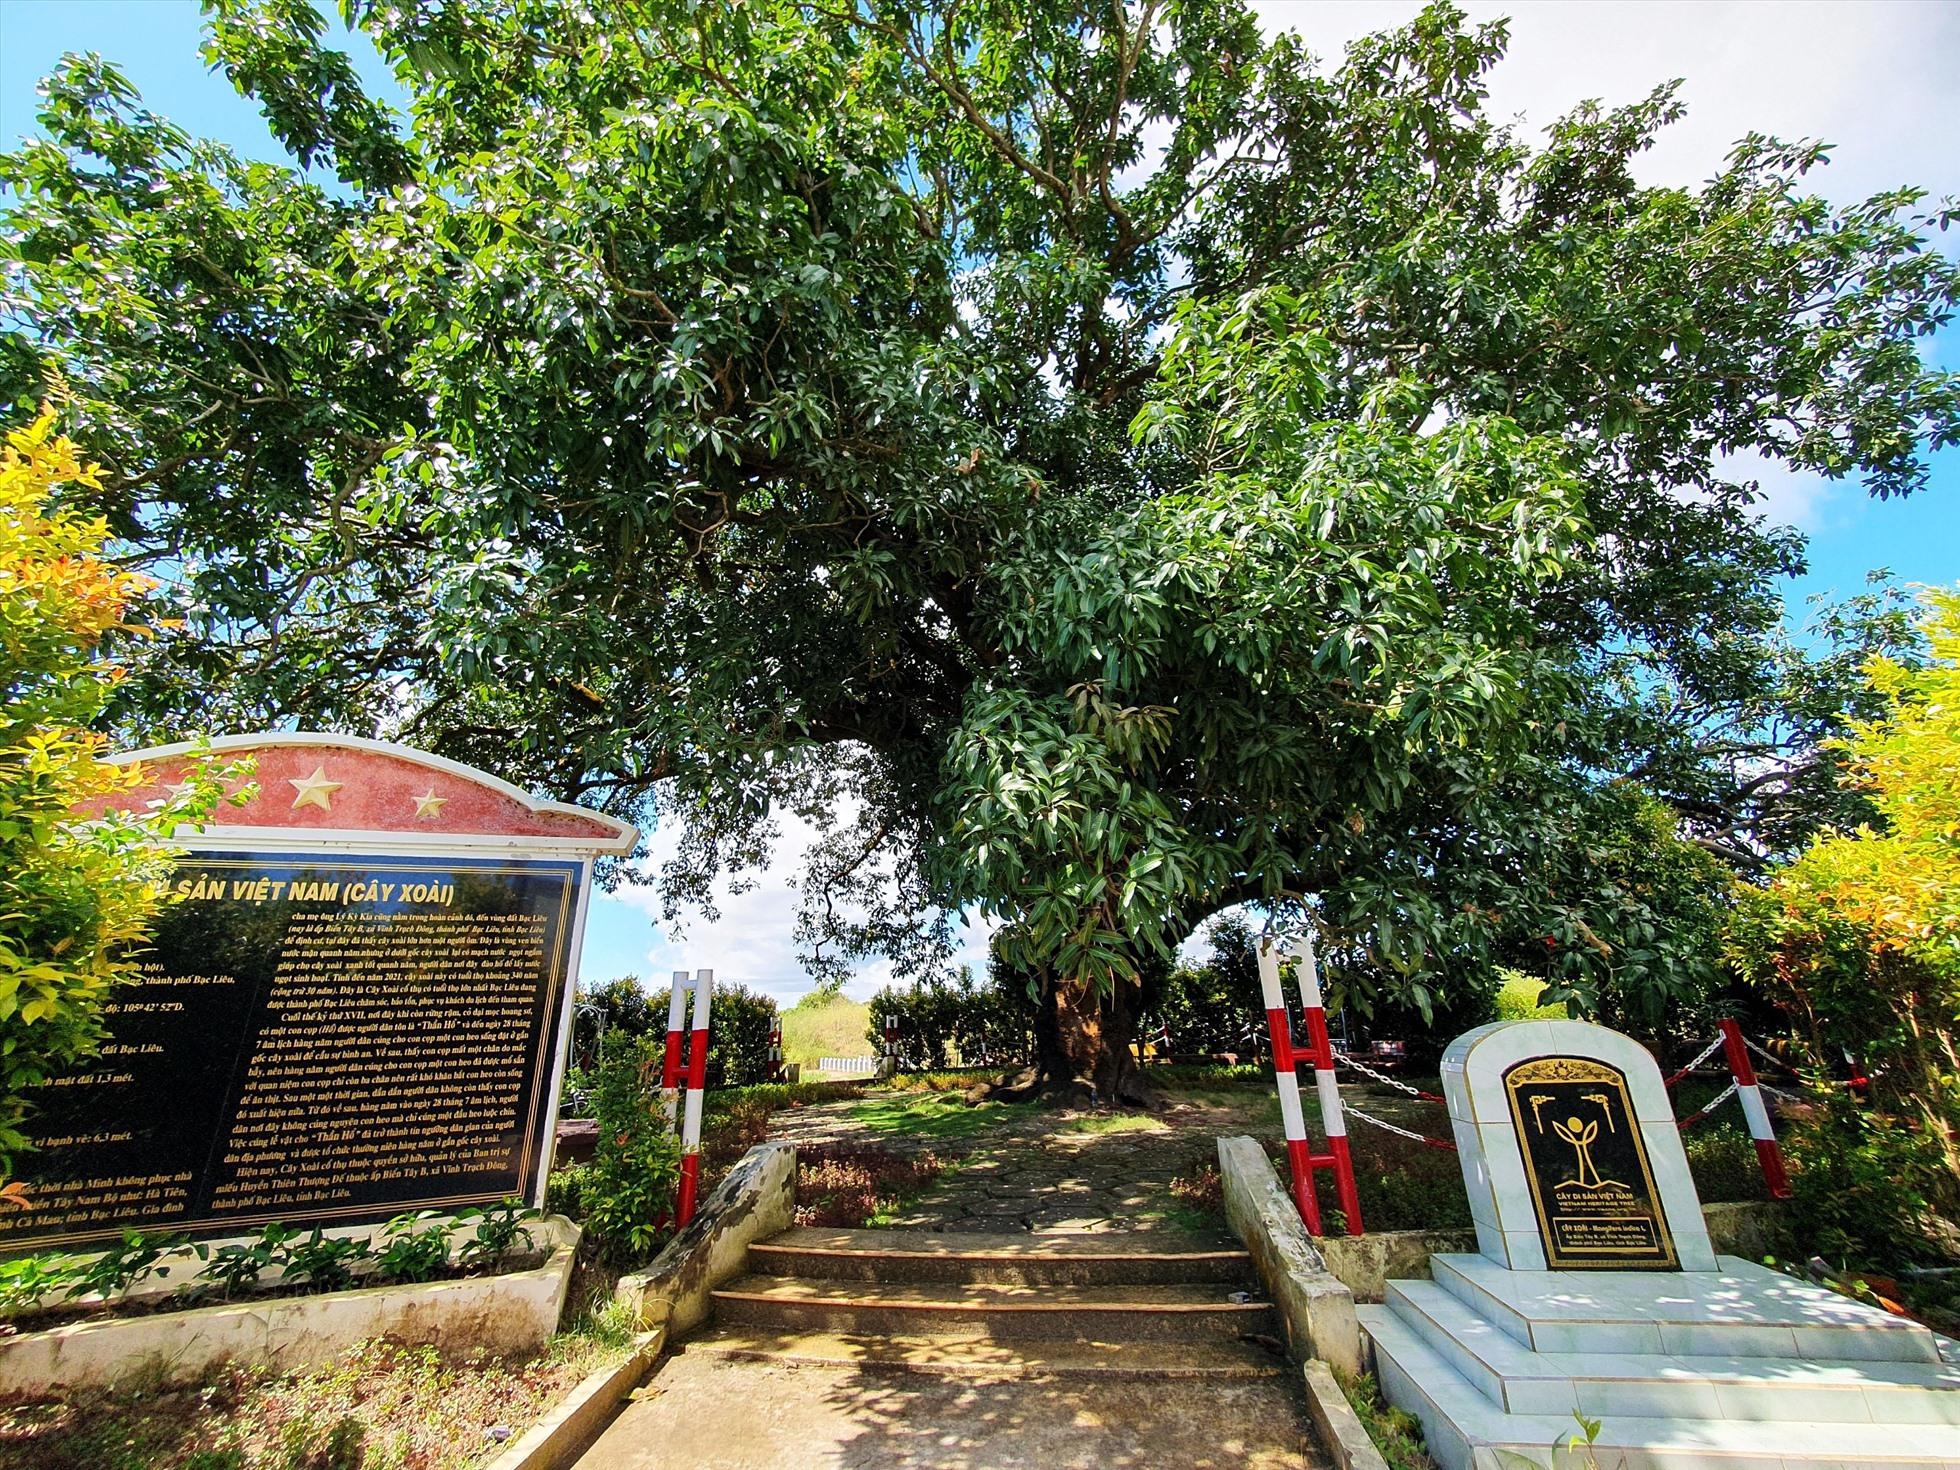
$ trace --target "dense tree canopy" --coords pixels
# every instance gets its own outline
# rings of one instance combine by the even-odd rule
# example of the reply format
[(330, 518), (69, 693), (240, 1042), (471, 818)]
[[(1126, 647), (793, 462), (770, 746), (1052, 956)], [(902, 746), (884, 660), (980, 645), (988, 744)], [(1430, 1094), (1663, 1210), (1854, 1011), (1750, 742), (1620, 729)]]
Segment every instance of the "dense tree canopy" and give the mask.
[[(49, 83), (42, 139), (7, 158), (6, 395), (23, 400), (51, 364), (67, 373), (129, 542), (165, 579), (185, 628), (147, 666), (126, 718), (377, 727), (575, 798), (686, 825), (667, 895), (678, 905), (766, 847), (771, 811), (835, 814), (807, 880), (806, 939), (833, 966), (879, 951), (929, 966), (945, 939), (930, 918), (976, 904), (1007, 921), (1002, 950), (1059, 996), (1046, 1069), (1120, 1083), (1109, 1067), (1136, 964), (1231, 903), (1309, 904), (1355, 989), (1416, 1004), (1527, 950), (1575, 997), (1680, 995), (1706, 981), (1709, 955), (1664, 933), (1669, 914), (1704, 911), (1732, 868), (1794, 849), (1840, 797), (1819, 741), (1842, 722), (1861, 656), (1898, 638), (1896, 620), (1861, 618), (1845, 654), (1809, 662), (1781, 644), (1775, 578), (1802, 563), (1798, 538), (1760, 523), (1728, 457), (1750, 453), (1907, 495), (1960, 425), (1960, 384), (1921, 360), (1960, 279), (1927, 240), (1947, 220), (1908, 189), (1837, 211), (1803, 191), (1823, 147), (1751, 136), (1700, 190), (1640, 187), (1628, 165), (1678, 111), (1668, 87), (1625, 108), (1579, 108), (1536, 150), (1484, 113), (1482, 83), (1506, 37), (1441, 3), (1325, 66), (1231, 0), (1080, 6), (1063, 0), (715, 6), (558, 0), (346, 0), (411, 99), (407, 119), (366, 97), (305, 0), (213, 0), (210, 52), (313, 174), (245, 162), (150, 115), (110, 66), (75, 58)], [(1629, 883), (1657, 846), (1674, 888)]]

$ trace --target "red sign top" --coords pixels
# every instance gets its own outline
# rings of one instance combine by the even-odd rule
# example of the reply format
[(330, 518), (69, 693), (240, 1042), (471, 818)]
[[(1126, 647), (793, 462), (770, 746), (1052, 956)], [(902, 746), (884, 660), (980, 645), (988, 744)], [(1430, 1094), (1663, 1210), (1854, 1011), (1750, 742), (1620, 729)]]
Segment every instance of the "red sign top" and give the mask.
[(145, 780), (138, 789), (90, 804), (95, 813), (111, 806), (132, 811), (165, 799), (203, 750), (221, 759), (254, 758), (256, 794), (242, 806), (221, 805), (201, 834), (206, 840), (233, 835), (296, 837), (302, 834), (386, 834), (396, 841), (422, 839), (436, 846), (499, 845), (622, 854), (630, 852), (639, 834), (631, 824), (581, 807), (539, 799), (483, 771), (412, 748), (350, 736), (281, 732), (216, 738), (203, 747), (181, 744), (115, 756), (116, 763), (141, 763)]

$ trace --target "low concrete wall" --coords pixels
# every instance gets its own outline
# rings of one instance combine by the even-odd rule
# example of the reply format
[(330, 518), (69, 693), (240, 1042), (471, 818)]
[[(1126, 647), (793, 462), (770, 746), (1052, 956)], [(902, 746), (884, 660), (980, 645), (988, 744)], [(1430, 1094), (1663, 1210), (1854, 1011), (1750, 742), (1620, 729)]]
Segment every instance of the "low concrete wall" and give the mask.
[(748, 1151), (716, 1188), (687, 1227), (677, 1234), (646, 1271), (621, 1278), (615, 1298), (628, 1304), (642, 1328), (666, 1326), (670, 1340), (704, 1320), (709, 1312), (709, 1296), (718, 1284), (745, 1271), (747, 1246), (793, 1225), (796, 1157), (793, 1144), (762, 1144)]
[(560, 1215), (527, 1224), (539, 1244), (550, 1249), (545, 1264), (530, 1270), (432, 1283), (387, 1285), (309, 1296), (250, 1300), (178, 1312), (76, 1323), (0, 1340), (0, 1394), (110, 1387), (127, 1380), (165, 1385), (193, 1382), (227, 1359), (287, 1371), (331, 1363), (360, 1341), (381, 1337), (407, 1344), (479, 1345), (499, 1354), (534, 1351), (555, 1331), (569, 1287), (580, 1228)]
[(1337, 1371), (1353, 1376), (1361, 1371), (1361, 1342), (1352, 1293), (1328, 1270), (1265, 1153), (1254, 1139), (1244, 1136), (1218, 1140), (1226, 1217), (1232, 1229), (1250, 1252), (1284, 1320), (1290, 1348), (1300, 1360), (1321, 1358)]
[(659, 1355), (664, 1339), (663, 1329), (639, 1334), (626, 1361), (590, 1374), (536, 1424), (483, 1470), (560, 1470), (573, 1464), (581, 1452), (610, 1420), (622, 1401), (637, 1387)]
[(1316, 1242), (1330, 1272), (1348, 1288), (1358, 1302), (1381, 1303), (1388, 1280), (1430, 1277), (1429, 1256), (1434, 1253), (1473, 1253), (1478, 1249), (1474, 1230), (1453, 1230), (1380, 1232), (1358, 1236), (1323, 1237)]
[(1370, 1437), (1327, 1364), (1317, 1360), (1310, 1360), (1304, 1364), (1303, 1375), (1311, 1418), (1323, 1446), (1332, 1458), (1338, 1470), (1388, 1470), (1387, 1462)]
[(1785, 1204), (1775, 1201), (1705, 1203), (1702, 1208), (1711, 1244), (1716, 1252), (1758, 1261), (1766, 1254), (1779, 1254), (1789, 1249), (1784, 1237), (1788, 1232)]

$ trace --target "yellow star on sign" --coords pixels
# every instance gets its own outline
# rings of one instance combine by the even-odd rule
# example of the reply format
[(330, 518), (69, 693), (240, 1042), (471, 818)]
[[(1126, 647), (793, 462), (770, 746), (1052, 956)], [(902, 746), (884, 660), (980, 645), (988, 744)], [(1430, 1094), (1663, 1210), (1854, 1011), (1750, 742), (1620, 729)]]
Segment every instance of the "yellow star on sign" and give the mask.
[(436, 796), (432, 787), (428, 793), (410, 798), (415, 802), (417, 819), (439, 820), (441, 807), (446, 804), (449, 798)]
[(294, 786), (298, 794), (292, 806), (296, 809), (303, 806), (314, 805), (325, 811), (331, 811), (329, 799), (332, 792), (340, 790), (344, 783), (329, 781), (325, 779), (323, 766), (316, 766), (315, 772), (303, 779), (288, 778), (288, 783)]

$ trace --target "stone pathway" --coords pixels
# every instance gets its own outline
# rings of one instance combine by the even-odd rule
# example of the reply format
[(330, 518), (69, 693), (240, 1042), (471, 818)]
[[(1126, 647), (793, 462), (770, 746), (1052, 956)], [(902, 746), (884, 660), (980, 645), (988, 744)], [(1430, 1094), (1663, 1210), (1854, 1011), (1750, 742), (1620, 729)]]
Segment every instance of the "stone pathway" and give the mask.
[(1277, 1315), (1262, 1299), (1250, 1255), (1159, 1235), (1036, 1233), (952, 1236), (925, 1230), (803, 1230), (750, 1246), (747, 1274), (715, 1290), (714, 1324), (690, 1336), (577, 1463), (582, 1470), (1174, 1470), (1331, 1470), (1315, 1440), (1297, 1373), (1285, 1363)]
[(1056, 1110), (1036, 1105), (990, 1107), (985, 1128), (959, 1137), (939, 1138), (877, 1130), (855, 1116), (862, 1104), (846, 1101), (777, 1113), (771, 1120), (771, 1138), (805, 1146), (848, 1145), (880, 1147), (902, 1155), (930, 1151), (956, 1161), (935, 1187), (891, 1226), (951, 1233), (1032, 1232), (1084, 1233), (1204, 1228), (1202, 1223), (1171, 1191), (1172, 1181), (1216, 1165), (1216, 1141), (1221, 1133), (1266, 1132), (1240, 1108), (1179, 1101), (1158, 1115), (1116, 1115)]

